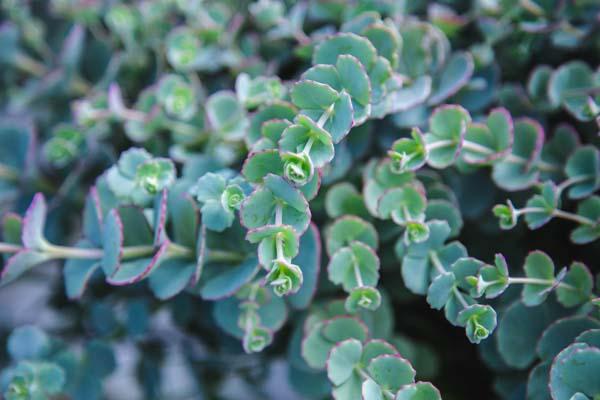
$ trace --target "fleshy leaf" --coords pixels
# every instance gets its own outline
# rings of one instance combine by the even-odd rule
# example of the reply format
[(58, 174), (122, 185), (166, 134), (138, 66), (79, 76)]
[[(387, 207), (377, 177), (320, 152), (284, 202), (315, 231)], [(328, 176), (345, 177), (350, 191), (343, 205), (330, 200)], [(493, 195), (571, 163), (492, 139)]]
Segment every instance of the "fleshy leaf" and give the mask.
[(435, 168), (445, 168), (452, 164), (456, 159), (461, 150), (468, 125), (472, 120), (468, 112), (460, 106), (452, 105), (437, 107), (431, 116), (429, 124), (430, 129), (429, 133), (425, 134), (425, 140), (427, 144), (429, 156), (428, 161), (429, 165)]
[(413, 384), (407, 385), (401, 388), (397, 394), (394, 400), (441, 400), (442, 398), (440, 393), (431, 383), (425, 382), (418, 382)]
[(26, 248), (34, 250), (44, 250), (48, 243), (44, 237), (44, 231), (47, 209), (46, 203), (44, 197), (41, 193), (37, 193), (34, 197), (23, 219), (22, 234), (22, 243)]
[(526, 204), (526, 208), (538, 211), (529, 212), (525, 214), (525, 220), (529, 228), (533, 230), (545, 225), (554, 216), (554, 212), (559, 206), (559, 195), (555, 186), (550, 180), (541, 187), (541, 193), (532, 197)]
[(151, 273), (148, 279), (150, 289), (158, 299), (164, 300), (172, 297), (179, 293), (187, 287), (196, 269), (196, 264), (188, 260), (176, 258), (172, 258), (162, 261), (160, 266)]
[(582, 343), (576, 343), (571, 345), (559, 353), (554, 360), (550, 373), (550, 381), (549, 386), (553, 398), (557, 400), (569, 400), (578, 392), (589, 394), (591, 396), (596, 396), (600, 391), (600, 380), (597, 379), (597, 372), (600, 368), (600, 348), (592, 347)]
[(51, 342), (49, 337), (41, 330), (35, 326), (27, 325), (14, 330), (8, 338), (7, 345), (7, 349), (12, 359), (17, 361), (24, 360), (38, 359), (48, 355), (51, 349)]
[(428, 289), (427, 300), (431, 307), (437, 309), (441, 309), (445, 305), (449, 298), (452, 291), (455, 287), (455, 278), (454, 274), (450, 272), (450, 273), (439, 274), (432, 282)]
[(414, 382), (415, 375), (415, 371), (407, 360), (397, 355), (382, 355), (372, 359), (368, 365), (367, 370), (372, 379), (383, 388), (395, 392), (403, 386)]
[(330, 350), (336, 343), (347, 339), (354, 338), (362, 342), (366, 339), (368, 334), (367, 327), (360, 321), (354, 317), (346, 316), (341, 316), (321, 322), (315, 323), (306, 334), (302, 343), (301, 350), (302, 356), (309, 366), (316, 369), (324, 369), (326, 366), (327, 355)]
[(568, 196), (573, 199), (579, 199), (584, 198), (595, 192), (600, 186), (600, 152), (593, 146), (588, 145), (580, 147), (568, 158), (565, 168), (567, 178), (575, 182), (577, 182), (568, 189)]
[(313, 54), (313, 64), (326, 64), (335, 65), (339, 55), (351, 55), (357, 58), (367, 71), (375, 61), (377, 55), (377, 51), (370, 41), (367, 39), (352, 33), (340, 33), (325, 40), (317, 46)]
[(325, 110), (337, 101), (340, 95), (332, 88), (329, 85), (309, 80), (304, 80), (295, 84), (290, 93), (292, 101), (298, 108), (305, 110)]
[(511, 191), (520, 190), (528, 187), (537, 181), (539, 174), (539, 170), (536, 163), (539, 159), (544, 139), (544, 130), (538, 122), (528, 118), (521, 118), (516, 121), (514, 127), (514, 141), (511, 154), (514, 161), (506, 159), (494, 164), (493, 172), (492, 176), (496, 184), (503, 189)]
[[(81, 298), (89, 280), (96, 270), (100, 269), (100, 262), (96, 259), (82, 259), (70, 258), (65, 263), (63, 271), (66, 293), (68, 298), (72, 299)], [(83, 248), (94, 247), (88, 242), (84, 240), (78, 242), (76, 247)]]
[(199, 293), (204, 299), (211, 300), (218, 300), (232, 295), (255, 276), (259, 268), (258, 260), (254, 257), (250, 257), (236, 265), (215, 265), (216, 271), (204, 280), (200, 282)]
[(513, 122), (508, 111), (502, 108), (491, 110), (485, 124), (472, 123), (467, 129), (465, 137), (466, 142), (461, 154), (463, 160), (470, 164), (484, 164), (493, 162), (509, 153), (511, 151), (513, 143)]
[(326, 245), (328, 254), (332, 255), (341, 248), (348, 245), (353, 241), (358, 241), (364, 243), (375, 250), (378, 245), (378, 237), (377, 232), (371, 224), (357, 217), (351, 216), (345, 216), (336, 220), (326, 231)]
[(596, 222), (590, 225), (581, 225), (572, 231), (570, 235), (571, 241), (577, 244), (584, 244), (592, 242), (600, 238), (600, 197), (594, 195), (580, 202), (577, 208), (577, 214)]
[(449, 97), (458, 92), (468, 81), (473, 73), (474, 67), (473, 58), (470, 53), (464, 52), (455, 52), (450, 58), (434, 81), (433, 86), (434, 88), (428, 102), (429, 105), (439, 104)]
[(522, 292), (523, 303), (529, 306), (534, 306), (543, 302), (546, 298), (551, 290), (554, 286), (554, 265), (552, 259), (544, 253), (540, 251), (534, 251), (528, 255), (525, 261), (524, 270), (527, 278), (539, 280), (546, 283), (526, 283)]
[(40, 264), (51, 259), (50, 255), (46, 253), (43, 253), (31, 250), (21, 250), (10, 257), (6, 262), (2, 271), (1, 280), (2, 285), (5, 285), (13, 281), (26, 272)]
[(328, 272), (329, 278), (334, 284), (342, 285), (345, 291), (349, 292), (357, 286), (361, 286), (357, 279), (359, 274), (363, 285), (372, 286), (376, 286), (379, 276), (379, 259), (373, 249), (361, 242), (354, 241), (348, 246), (340, 249), (332, 255), (328, 267)]
[(327, 374), (330, 381), (337, 387), (349, 379), (353, 372), (355, 367), (360, 362), (362, 351), (362, 345), (360, 341), (356, 339), (349, 339), (339, 343), (331, 349), (327, 363)]
[(281, 175), (283, 174), (283, 168), (284, 164), (277, 149), (272, 149), (251, 153), (246, 159), (242, 169), (242, 173), (247, 180), (254, 183), (262, 182), (263, 178), (270, 173)]
[(542, 335), (537, 345), (537, 352), (542, 360), (550, 362), (559, 352), (570, 344), (582, 333), (588, 330), (600, 328), (600, 321), (589, 317), (581, 316), (573, 316), (556, 321), (547, 328)]
[(348, 214), (357, 216), (365, 219), (369, 214), (366, 208), (362, 197), (352, 184), (344, 182), (331, 186), (327, 192), (325, 199), (325, 208), (330, 218), (336, 218)]
[(120, 265), (124, 238), (123, 233), (123, 225), (118, 212), (112, 209), (104, 220), (103, 233), (103, 251), (101, 264), (105, 275), (110, 276), (115, 272)]
[(573, 262), (570, 266), (568, 271), (563, 280), (564, 285), (559, 285), (556, 289), (557, 300), (565, 307), (572, 307), (584, 303), (589, 300), (592, 294), (593, 284), (593, 277), (589, 270), (583, 263), (577, 262)]

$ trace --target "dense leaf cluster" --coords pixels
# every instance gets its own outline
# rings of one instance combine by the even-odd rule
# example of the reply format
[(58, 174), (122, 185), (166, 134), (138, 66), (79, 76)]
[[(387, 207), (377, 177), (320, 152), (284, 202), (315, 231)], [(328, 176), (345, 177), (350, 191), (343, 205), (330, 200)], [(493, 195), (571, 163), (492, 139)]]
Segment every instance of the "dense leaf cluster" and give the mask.
[[(469, 342), (479, 345), (482, 362), (494, 373), (494, 394), (503, 399), (599, 400), (600, 396), (600, 275), (596, 265), (586, 265), (584, 246), (597, 254), (600, 231), (600, 157), (597, 135), (600, 125), (599, 6), (595, 1), (418, 1), (356, 0), (258, 1), (161, 0), (153, 1), (53, 0), (43, 4), (3, 0), (0, 33), (0, 78), (5, 89), (0, 95), (0, 210), (3, 214), (0, 251), (3, 255), (1, 286), (27, 281), (52, 265), (61, 265), (62, 279), (55, 300), (65, 306), (65, 320), (52, 338), (34, 325), (16, 328), (7, 339), (7, 366), (0, 376), (0, 386), (7, 399), (103, 399), (107, 377), (120, 374), (116, 346), (132, 343), (141, 352), (136, 375), (145, 399), (169, 396), (162, 379), (171, 337), (160, 337), (163, 329), (186, 338), (186, 366), (197, 376), (194, 397), (264, 398), (263, 382), (276, 379), (278, 398), (293, 390), (303, 398), (349, 400), (438, 400), (443, 395), (429, 380), (448, 388), (447, 398), (458, 398), (438, 368), (445, 355), (432, 352), (433, 341), (408, 330), (410, 337), (394, 326), (427, 326), (431, 314), (418, 311), (420, 302), (442, 311), (448, 324), (462, 328)], [(254, 392), (226, 392), (228, 374), (251, 383)], [(284, 353), (287, 384), (270, 376)], [(528, 244), (539, 235), (541, 244), (557, 242), (569, 250)], [(546, 236), (557, 220), (568, 222)]]

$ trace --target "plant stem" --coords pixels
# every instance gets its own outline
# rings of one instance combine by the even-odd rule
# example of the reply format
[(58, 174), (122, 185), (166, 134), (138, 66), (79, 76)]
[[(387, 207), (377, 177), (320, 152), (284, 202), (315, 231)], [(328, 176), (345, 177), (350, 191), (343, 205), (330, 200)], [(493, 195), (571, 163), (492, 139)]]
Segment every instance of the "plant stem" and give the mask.
[[(406, 205), (403, 205), (402, 208), (403, 213), (404, 217), (404, 218), (406, 222), (407, 223), (412, 221), (412, 217), (410, 214), (408, 209)], [(437, 253), (436, 256), (437, 258)], [(439, 259), (438, 260), (439, 262)]]
[[(208, 250), (208, 254), (205, 260), (211, 262), (236, 262), (241, 261), (245, 258), (243, 254), (220, 250)], [(186, 249), (191, 250), (192, 249)]]
[[(508, 284), (529, 284), (549, 286), (554, 286), (557, 280), (551, 279), (529, 278), (527, 277), (508, 277)], [(559, 282), (558, 286), (568, 290), (577, 291), (577, 288), (567, 283)]]
[[(467, 140), (463, 141), (463, 148), (485, 155), (489, 155), (493, 154), (493, 151), (478, 144)], [(536, 161), (536, 166), (540, 171), (549, 172), (555, 172), (560, 171), (560, 167), (553, 164), (548, 163), (540, 159)], [(531, 161), (522, 157), (515, 155), (511, 153), (506, 156), (503, 161), (524, 165), (528, 164)]]
[(308, 155), (311, 149), (315, 139), (311, 136), (305, 145), (302, 151), (302, 153)]
[(131, 259), (148, 256), (153, 254), (155, 250), (155, 247), (151, 245), (141, 245), (137, 246), (133, 246), (123, 247), (122, 252), (121, 259)]
[[(364, 369), (359, 366), (355, 366), (355, 371), (365, 380), (373, 380), (373, 379)], [(394, 400), (395, 396), (393, 392), (389, 390), (381, 388), (380, 388), (385, 398), (389, 400)]]
[(556, 186), (558, 194), (562, 193), (566, 188), (574, 184), (580, 183), (594, 178), (590, 175), (582, 175), (580, 176), (573, 177), (565, 180), (558, 185)]
[(428, 153), (431, 150), (448, 147), (456, 144), (455, 143), (455, 142), (451, 140), (441, 140), (428, 145), (427, 143), (426, 148)]
[(331, 106), (327, 108), (323, 114), (322, 114), (317, 122), (317, 125), (320, 127), (318, 128), (323, 128), (324, 125), (333, 112), (334, 103)]
[(553, 215), (557, 217), (573, 221), (583, 225), (595, 225), (597, 222), (589, 218), (572, 213), (571, 213), (558, 209), (553, 211)]
[(442, 263), (436, 251), (430, 251), (429, 256), (431, 261), (433, 265), (440, 274), (443, 274), (447, 272)]
[(275, 212), (275, 224), (278, 225), (282, 225), (282, 208), (281, 204), (277, 203), (276, 205)]
[(176, 243), (170, 242), (168, 246), (168, 254), (184, 258), (193, 256), (194, 252), (192, 249), (178, 244)]
[(23, 249), (21, 246), (15, 244), (0, 242), (0, 253), (15, 253)]
[[(103, 256), (103, 249), (97, 248), (84, 248), (47, 244), (40, 251), (48, 254), (55, 259), (101, 259)], [(137, 246), (128, 246), (122, 248), (121, 259), (126, 260), (151, 256), (157, 251), (156, 247), (152, 245), (139, 245)], [(244, 254), (220, 250), (209, 250), (206, 259), (209, 262), (237, 262), (244, 259)], [(171, 242), (167, 250), (168, 254), (175, 257), (187, 258), (194, 256), (194, 250), (190, 248)], [(4, 242), (0, 242), (0, 254), (5, 253), (16, 253), (25, 249), (23, 246)]]
[(70, 258), (79, 259), (98, 259), (102, 258), (103, 253), (102, 249), (92, 248), (84, 248), (61, 246), (49, 244), (43, 248), (43, 252), (47, 253), (53, 256), (53, 258), (62, 258), (66, 259)]
[(361, 274), (359, 269), (358, 264), (354, 255), (353, 254), (352, 261), (353, 265), (353, 269), (355, 277), (357, 284), (358, 287), (363, 287), (364, 285)]
[(469, 305), (466, 301), (464, 297), (456, 287), (452, 287), (454, 288), (452, 289), (454, 294), (461, 304), (465, 309), (469, 307)]
[(521, 209), (516, 209), (515, 212), (517, 215), (521, 215), (529, 213), (541, 213), (550, 214), (555, 217), (573, 221), (583, 225), (593, 225), (597, 224), (597, 222), (589, 218), (572, 213), (562, 210), (557, 209), (550, 211), (544, 208), (538, 207), (526, 207)]
[(276, 236), (276, 247), (277, 259), (283, 261), (285, 261), (285, 258), (283, 248), (283, 244), (282, 239), (278, 233)]
[[(24, 53), (17, 53), (13, 59), (13, 65), (25, 72), (34, 76), (40, 78), (46, 75), (50, 72), (46, 66)], [(88, 93), (91, 89), (90, 84), (78, 76), (73, 76), (71, 83), (71, 88), (75, 91), (83, 94)]]

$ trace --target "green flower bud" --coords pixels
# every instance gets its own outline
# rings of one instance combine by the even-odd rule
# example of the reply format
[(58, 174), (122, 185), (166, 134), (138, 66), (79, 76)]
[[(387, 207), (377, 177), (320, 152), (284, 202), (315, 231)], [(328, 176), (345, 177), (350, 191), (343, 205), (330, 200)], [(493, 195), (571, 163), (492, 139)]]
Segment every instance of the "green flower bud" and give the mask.
[(494, 206), (493, 211), (494, 215), (499, 218), (500, 227), (505, 230), (512, 229), (517, 223), (518, 219), (518, 215), (511, 201), (507, 200), (507, 205), (498, 205)]
[(473, 343), (477, 344), (488, 337), (492, 333), (496, 326), (497, 322), (497, 318), (495, 310), (487, 305), (475, 304), (466, 308), (458, 314), (458, 322), (461, 326), (465, 326), (468, 339)]
[(136, 14), (132, 8), (123, 4), (119, 4), (110, 8), (106, 15), (106, 22), (109, 27), (120, 34), (126, 36), (130, 35), (137, 27), (139, 21)]
[(73, 114), (77, 125), (89, 127), (93, 126), (100, 120), (107, 119), (111, 114), (108, 109), (108, 99), (105, 93), (91, 98), (85, 98), (80, 100), (76, 100), (73, 104)]
[(52, 138), (44, 144), (43, 150), (45, 158), (54, 166), (60, 168), (65, 167), (75, 159), (78, 153), (77, 148), (71, 143), (59, 138)]
[(233, 184), (226, 187), (221, 196), (221, 203), (223, 207), (228, 210), (232, 211), (236, 210), (240, 208), (241, 204), (245, 197), (244, 193), (240, 186), (235, 184)]
[(411, 221), (406, 223), (405, 240), (409, 243), (419, 243), (423, 242), (429, 238), (429, 229), (428, 225), (422, 222)]
[(466, 278), (465, 276), (465, 281), (471, 286), (475, 288), (477, 287), (479, 282), (479, 278), (476, 276), (467, 276)]
[(266, 282), (272, 286), (274, 291), (277, 296), (282, 296), (295, 293), (300, 289), (303, 281), (303, 275), (301, 270), (298, 266), (278, 259), (274, 260), (270, 271), (266, 277)]
[(284, 175), (287, 180), (297, 186), (304, 186), (312, 178), (314, 171), (314, 167), (308, 154), (304, 153), (293, 153), (289, 152), (283, 154), (282, 158), (284, 162)]
[(257, 312), (259, 308), (258, 302), (254, 301), (245, 301), (240, 304), (239, 308), (241, 311), (238, 321), (238, 326), (243, 330), (250, 326), (256, 326), (260, 325), (261, 320)]
[(29, 386), (25, 378), (21, 376), (16, 376), (12, 380), (8, 386), (6, 393), (7, 399), (12, 400), (21, 400), (21, 399), (25, 400), (30, 398)]
[(479, 323), (476, 317), (474, 317), (468, 320), (466, 329), (467, 331), (467, 336), (477, 343), (478, 343), (482, 340), (486, 339), (490, 334), (489, 330)]
[(376, 310), (380, 306), (381, 302), (381, 296), (379, 292), (376, 288), (368, 286), (364, 286), (362, 287), (358, 287), (353, 289), (349, 295), (346, 300), (345, 305), (346, 310), (353, 313), (357, 311), (360, 307), (368, 310)]
[(200, 40), (194, 32), (185, 28), (178, 28), (170, 33), (167, 39), (166, 48), (166, 56), (171, 65), (177, 69), (188, 69), (192, 67), (199, 54), (201, 46)]
[(163, 106), (166, 113), (170, 116), (178, 119), (185, 120), (191, 119), (197, 111), (197, 107), (196, 96), (193, 87), (182, 78), (176, 75), (167, 75), (160, 81), (158, 89), (158, 97), (160, 102)]
[(54, 130), (53, 135), (44, 145), (43, 150), (46, 159), (53, 165), (60, 168), (64, 167), (73, 161), (80, 153), (83, 140), (83, 135), (79, 130), (67, 125), (61, 125)]
[(257, 326), (244, 333), (243, 344), (244, 349), (247, 353), (260, 352), (272, 342), (273, 336), (270, 330), (266, 328)]
[(170, 186), (175, 180), (175, 167), (170, 159), (157, 158), (143, 162), (137, 167), (136, 172), (135, 181), (150, 194), (154, 194)]
[(388, 155), (392, 161), (390, 167), (393, 173), (401, 173), (418, 169), (424, 165), (427, 159), (427, 154), (426, 145), (423, 136), (419, 130), (416, 128), (411, 132), (412, 138), (402, 138), (394, 142), (390, 151), (388, 151)]

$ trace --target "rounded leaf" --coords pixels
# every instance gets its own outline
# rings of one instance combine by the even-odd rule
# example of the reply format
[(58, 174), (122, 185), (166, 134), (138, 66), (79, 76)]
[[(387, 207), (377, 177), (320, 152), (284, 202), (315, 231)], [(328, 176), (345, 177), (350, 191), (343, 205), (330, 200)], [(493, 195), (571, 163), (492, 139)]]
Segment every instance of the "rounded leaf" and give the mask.
[(600, 369), (600, 348), (592, 347), (582, 343), (575, 343), (560, 352), (555, 358), (550, 371), (550, 382), (549, 384), (552, 397), (556, 400), (569, 400), (577, 393), (584, 393), (592, 397), (600, 393), (600, 381), (597, 374)]
[(442, 398), (440, 392), (431, 383), (427, 382), (418, 382), (413, 384), (407, 385), (401, 388), (397, 394), (394, 400), (441, 400)]
[(339, 97), (338, 92), (326, 84), (309, 80), (302, 80), (293, 86), (290, 93), (292, 102), (299, 108), (305, 110), (325, 110), (337, 101)]
[(425, 135), (428, 151), (428, 164), (435, 168), (445, 168), (451, 165), (455, 161), (459, 154), (463, 145), (464, 137), (471, 120), (470, 114), (465, 109), (460, 106), (452, 105), (447, 105), (436, 108), (431, 117), (429, 123), (430, 131)]
[(575, 199), (579, 199), (587, 197), (596, 191), (600, 186), (600, 153), (596, 147), (590, 145), (579, 147), (568, 159), (565, 168), (567, 178), (577, 183), (571, 186), (568, 190), (569, 197)]
[(583, 263), (573, 262), (570, 267), (562, 282), (565, 285), (559, 285), (556, 289), (557, 300), (565, 307), (572, 307), (584, 303), (589, 300), (592, 294), (593, 284), (593, 278), (588, 268)]
[(559, 352), (570, 344), (582, 333), (588, 330), (600, 328), (600, 321), (593, 318), (582, 316), (574, 316), (558, 320), (550, 325), (543, 333), (537, 345), (537, 353), (543, 361), (551, 361)]
[(326, 64), (335, 65), (339, 56), (344, 54), (351, 55), (357, 58), (367, 71), (375, 61), (377, 55), (377, 51), (371, 42), (367, 39), (352, 33), (340, 33), (329, 38), (321, 42), (315, 49), (313, 56), (313, 64)]
[(384, 389), (395, 392), (403, 386), (414, 382), (416, 372), (408, 361), (398, 355), (388, 355), (387, 354), (373, 358), (367, 367), (367, 370), (372, 379)]
[(333, 224), (328, 227), (325, 235), (327, 252), (331, 256), (342, 247), (347, 246), (354, 241), (358, 241), (363, 243), (374, 249), (378, 247), (378, 236), (376, 231), (372, 224), (358, 217), (352, 216), (346, 216), (336, 219)]
[(554, 269), (554, 264), (551, 258), (541, 251), (534, 251), (529, 254), (525, 261), (524, 270), (527, 278), (537, 279), (538, 280), (548, 282), (546, 283), (529, 283), (525, 284), (522, 293), (522, 298), (525, 305), (532, 306), (538, 305), (544, 301), (555, 284)]
[(327, 375), (329, 379), (335, 386), (339, 386), (350, 378), (361, 358), (362, 350), (362, 343), (356, 339), (348, 339), (337, 344), (331, 349), (327, 362)]
[(353, 241), (349, 246), (341, 248), (337, 252), (333, 254), (328, 265), (328, 275), (330, 280), (335, 284), (342, 285), (345, 291), (349, 292), (356, 287), (365, 285), (368, 286), (376, 286), (379, 278), (379, 259), (372, 248), (361, 242)]

